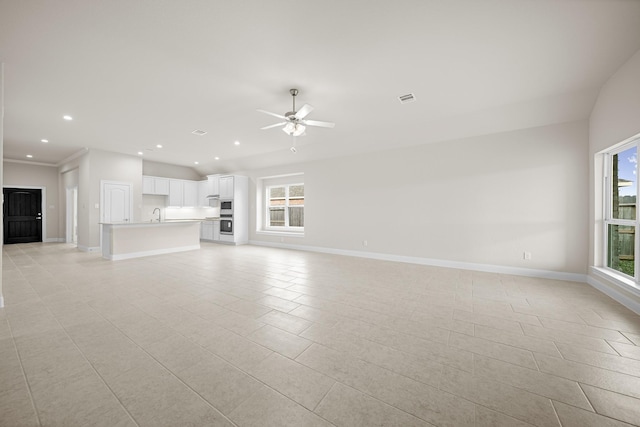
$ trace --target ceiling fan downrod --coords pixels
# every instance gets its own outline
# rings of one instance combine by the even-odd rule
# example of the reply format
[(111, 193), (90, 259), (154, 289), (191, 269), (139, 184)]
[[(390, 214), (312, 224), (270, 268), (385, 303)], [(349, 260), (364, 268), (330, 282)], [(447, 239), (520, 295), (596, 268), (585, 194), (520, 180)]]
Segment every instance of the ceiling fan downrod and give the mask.
[(296, 113), (295, 102), (295, 97), (296, 97), (298, 93), (298, 89), (293, 88), (291, 89), (290, 90), (290, 94), (292, 95), (293, 99), (293, 110), (292, 110), (294, 114)]

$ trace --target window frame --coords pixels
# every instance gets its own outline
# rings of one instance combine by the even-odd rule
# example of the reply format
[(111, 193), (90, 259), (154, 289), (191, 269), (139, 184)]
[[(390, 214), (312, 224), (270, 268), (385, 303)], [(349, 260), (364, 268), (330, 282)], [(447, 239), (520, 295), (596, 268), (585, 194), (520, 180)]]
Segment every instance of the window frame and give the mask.
[[(269, 227), (268, 214), (269, 216), (269, 194), (267, 188), (288, 185), (305, 185), (305, 206), (308, 190), (307, 185), (305, 182), (304, 172), (297, 172), (288, 174), (267, 176), (256, 178), (256, 214), (255, 218), (257, 235), (276, 236), (280, 237), (280, 243), (284, 243), (284, 237), (305, 238), (305, 227), (297, 227), (290, 228), (276, 227)], [(305, 217), (305, 226), (308, 220)]]
[[(640, 230), (640, 216), (637, 207), (640, 200), (640, 181), (636, 173), (636, 210), (635, 219), (613, 218), (613, 161), (615, 156), (634, 147), (636, 148), (636, 156), (640, 156), (640, 138), (632, 138), (631, 140), (604, 151), (603, 191), (603, 221), (602, 240), (603, 244), (602, 261), (602, 267), (610, 274), (614, 276), (620, 276), (622, 279), (631, 280), (637, 287), (639, 279), (639, 258), (640, 240), (638, 234), (638, 230)], [(634, 228), (634, 265), (634, 275), (631, 276), (624, 272), (613, 268), (609, 266), (609, 248), (610, 244), (609, 235), (609, 226), (622, 226)]]
[[(302, 227), (289, 225), (290, 218), (289, 217), (289, 207), (302, 207), (304, 212), (306, 197), (306, 193), (303, 197), (303, 204), (290, 206), (290, 186), (305, 186), (304, 182), (296, 181), (295, 182), (285, 183), (276, 183), (265, 185), (264, 190), (264, 225), (263, 230), (269, 232), (276, 232), (295, 233), (299, 234), (304, 233), (304, 224)], [(270, 208), (272, 207), (270, 204), (270, 188), (285, 187), (285, 194), (284, 198), (285, 204), (281, 206), (284, 207), (285, 225), (283, 226), (270, 226)]]

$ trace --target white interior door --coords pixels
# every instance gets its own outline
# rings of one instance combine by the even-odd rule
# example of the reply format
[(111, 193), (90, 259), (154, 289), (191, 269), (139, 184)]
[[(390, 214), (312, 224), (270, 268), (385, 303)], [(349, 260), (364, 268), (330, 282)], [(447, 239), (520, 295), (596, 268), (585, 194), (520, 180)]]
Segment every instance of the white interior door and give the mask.
[(131, 219), (131, 183), (124, 183), (108, 182), (104, 181), (102, 187), (102, 222), (108, 222), (112, 223), (119, 222), (129, 222)]

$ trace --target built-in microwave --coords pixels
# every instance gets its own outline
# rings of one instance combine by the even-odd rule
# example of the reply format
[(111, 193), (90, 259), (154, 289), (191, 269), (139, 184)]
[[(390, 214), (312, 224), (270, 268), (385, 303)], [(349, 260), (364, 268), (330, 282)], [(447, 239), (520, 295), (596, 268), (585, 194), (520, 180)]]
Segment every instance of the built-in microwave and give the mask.
[(233, 201), (231, 200), (226, 200), (222, 199), (224, 200), (220, 200), (220, 216), (227, 215), (233, 215)]
[(220, 223), (220, 233), (223, 234), (232, 235), (233, 233), (233, 219), (231, 218), (222, 218), (221, 216)]

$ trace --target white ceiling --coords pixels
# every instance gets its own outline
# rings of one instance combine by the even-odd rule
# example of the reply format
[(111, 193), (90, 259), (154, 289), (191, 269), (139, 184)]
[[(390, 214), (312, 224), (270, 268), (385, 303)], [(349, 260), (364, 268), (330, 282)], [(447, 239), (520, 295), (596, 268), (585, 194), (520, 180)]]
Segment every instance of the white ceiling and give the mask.
[[(57, 164), (85, 147), (132, 154), (142, 151), (147, 160), (195, 167), (201, 174), (262, 167), (537, 126), (587, 118), (600, 88), (609, 76), (640, 48), (640, 0), (446, 0), (346, 1), (86, 0), (0, 0), (0, 61), (4, 62), (5, 84), (4, 158), (40, 162)], [(290, 153), (291, 138), (278, 129), (258, 130), (279, 120), (256, 111), (260, 108), (282, 114), (291, 109), (290, 88), (299, 88), (298, 107), (307, 102), (316, 108), (307, 118), (335, 122), (335, 129), (309, 128), (306, 136), (298, 138), (298, 154)], [(413, 92), (418, 101), (402, 105), (396, 97)], [(191, 134), (197, 128), (208, 132), (204, 137)], [(74, 117), (72, 122), (61, 120), (66, 113)]]

